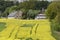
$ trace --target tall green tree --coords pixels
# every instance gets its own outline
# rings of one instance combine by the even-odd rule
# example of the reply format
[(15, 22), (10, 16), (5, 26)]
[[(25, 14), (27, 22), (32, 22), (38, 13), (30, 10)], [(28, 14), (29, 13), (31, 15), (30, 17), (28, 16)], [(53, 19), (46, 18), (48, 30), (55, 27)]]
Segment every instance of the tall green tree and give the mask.
[(14, 5), (12, 1), (6, 1), (2, 0), (4, 1), (0, 1), (0, 11), (4, 12), (7, 7), (12, 7), (10, 6)]
[(55, 19), (59, 24), (60, 20), (59, 22), (60, 19), (59, 16), (60, 18), (60, 1), (55, 1), (51, 3), (48, 7), (48, 8), (46, 12), (47, 16), (50, 20)]
[(45, 8), (45, 10), (50, 3), (51, 2), (46, 1), (42, 1), (32, 0), (28, 0), (30, 1), (25, 1), (21, 3), (20, 2), (20, 6), (21, 8), (30, 9), (41, 10), (43, 8)]
[(27, 12), (27, 16), (29, 17), (26, 18), (31, 19), (35, 19), (36, 15), (41, 11), (39, 10), (31, 10), (31, 9)]

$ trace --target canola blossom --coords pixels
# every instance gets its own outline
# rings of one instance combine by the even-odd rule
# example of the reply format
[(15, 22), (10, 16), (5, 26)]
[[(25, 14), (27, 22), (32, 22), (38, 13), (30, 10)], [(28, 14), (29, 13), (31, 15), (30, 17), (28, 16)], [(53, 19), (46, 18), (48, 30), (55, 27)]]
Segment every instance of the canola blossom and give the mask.
[(49, 23), (48, 19), (34, 20), (26, 20), (12, 19), (0, 19), (0, 22), (5, 22), (6, 24), (6, 28), (2, 31), (0, 33), (0, 40), (57, 40), (50, 34), (52, 34), (50, 26), (50, 21)]

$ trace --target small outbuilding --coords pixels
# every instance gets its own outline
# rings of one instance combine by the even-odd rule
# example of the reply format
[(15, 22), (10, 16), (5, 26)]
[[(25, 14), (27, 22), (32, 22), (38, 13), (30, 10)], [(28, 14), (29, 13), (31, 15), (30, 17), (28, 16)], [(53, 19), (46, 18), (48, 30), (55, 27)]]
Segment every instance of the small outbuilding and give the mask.
[(37, 19), (46, 19), (46, 14), (39, 14), (34, 18)]
[(8, 16), (8, 19), (14, 18), (15, 19), (21, 19), (22, 15), (23, 12), (21, 11), (15, 11), (11, 12)]

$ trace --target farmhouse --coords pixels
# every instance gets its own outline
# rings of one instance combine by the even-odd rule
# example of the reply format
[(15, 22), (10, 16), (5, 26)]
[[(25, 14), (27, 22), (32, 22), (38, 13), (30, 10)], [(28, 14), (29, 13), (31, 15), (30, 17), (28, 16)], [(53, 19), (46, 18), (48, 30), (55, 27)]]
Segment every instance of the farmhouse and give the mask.
[(46, 19), (46, 15), (44, 14), (39, 14), (34, 18), (37, 19)]
[(24, 12), (20, 11), (13, 11), (15, 12), (11, 12), (8, 16), (8, 19), (15, 18), (16, 19), (20, 19), (22, 17), (22, 13)]

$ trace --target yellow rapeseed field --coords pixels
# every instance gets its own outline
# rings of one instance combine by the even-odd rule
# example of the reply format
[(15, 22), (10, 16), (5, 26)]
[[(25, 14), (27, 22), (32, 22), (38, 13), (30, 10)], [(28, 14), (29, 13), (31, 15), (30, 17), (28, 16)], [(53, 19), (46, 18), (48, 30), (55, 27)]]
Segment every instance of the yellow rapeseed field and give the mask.
[(0, 33), (0, 40), (57, 40), (51, 35), (52, 33), (51, 32), (50, 23), (47, 19), (35, 20), (26, 20), (12, 19), (0, 19), (0, 22), (5, 22), (6, 24), (6, 28), (2, 31)]

